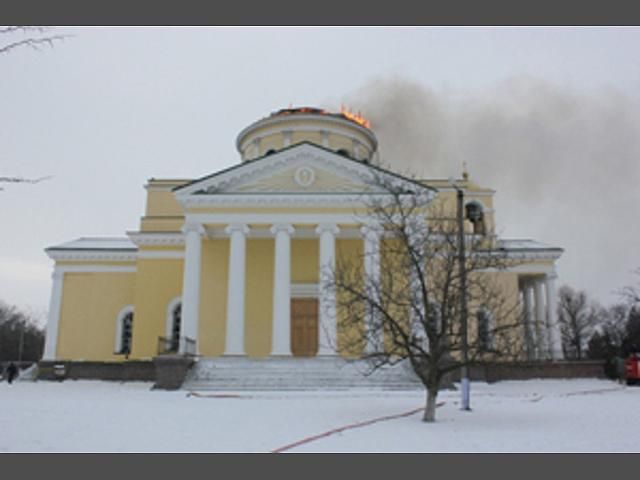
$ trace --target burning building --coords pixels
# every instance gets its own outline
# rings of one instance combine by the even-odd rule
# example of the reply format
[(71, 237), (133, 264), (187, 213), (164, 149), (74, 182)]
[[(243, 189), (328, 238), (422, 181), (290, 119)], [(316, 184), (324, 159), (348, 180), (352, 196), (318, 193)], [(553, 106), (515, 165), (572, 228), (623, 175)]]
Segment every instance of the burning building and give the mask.
[[(334, 292), (322, 286), (321, 271), (335, 264), (336, 257), (360, 258), (365, 251), (376, 253), (380, 238), (366, 233), (361, 216), (363, 193), (368, 191), (371, 172), (404, 184), (412, 191), (455, 205), (455, 189), (446, 181), (409, 179), (381, 167), (374, 127), (363, 116), (343, 108), (337, 114), (312, 107), (282, 109), (249, 125), (236, 137), (240, 163), (198, 179), (150, 179), (146, 185), (146, 208), (138, 229), (121, 238), (81, 238), (45, 249), (55, 264), (42, 371), (61, 365), (78, 372), (88, 364), (94, 369), (122, 369), (131, 364), (151, 373), (151, 365), (183, 365), (190, 385), (212, 385), (218, 388), (260, 387), (262, 382), (287, 387), (325, 382), (334, 385), (359, 381), (336, 366), (341, 357), (334, 347), (340, 343)], [(530, 359), (559, 359), (561, 354), (555, 311), (555, 262), (563, 251), (529, 240), (496, 240), (502, 249), (518, 255), (522, 262), (502, 274), (504, 284), (523, 300), (523, 332), (527, 332)], [(475, 185), (466, 174), (456, 184), (465, 190), (468, 232), (495, 238), (493, 190)], [(366, 268), (380, 268), (373, 262)]]

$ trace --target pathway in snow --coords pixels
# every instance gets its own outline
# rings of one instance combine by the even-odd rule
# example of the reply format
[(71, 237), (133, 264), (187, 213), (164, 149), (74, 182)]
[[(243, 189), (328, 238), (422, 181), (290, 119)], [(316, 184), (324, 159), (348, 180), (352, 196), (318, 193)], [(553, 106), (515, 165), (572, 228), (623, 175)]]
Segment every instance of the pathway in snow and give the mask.
[[(403, 413), (381, 417), (370, 420), (352, 424), (330, 430), (320, 434), (305, 438), (296, 442), (283, 446), (271, 451), (271, 453), (282, 453), (304, 444), (308, 443), (336, 434), (341, 433), (347, 430), (368, 426), (380, 422), (406, 417), (424, 411), (424, 407), (420, 407)], [(445, 403), (441, 403), (437, 405), (440, 406)]]

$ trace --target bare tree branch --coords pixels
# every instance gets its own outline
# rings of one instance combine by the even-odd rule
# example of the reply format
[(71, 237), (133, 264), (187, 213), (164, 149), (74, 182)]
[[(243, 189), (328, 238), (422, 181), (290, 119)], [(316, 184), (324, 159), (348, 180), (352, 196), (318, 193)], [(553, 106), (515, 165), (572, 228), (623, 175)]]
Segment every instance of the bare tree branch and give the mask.
[[(47, 176), (34, 179), (29, 179), (21, 177), (0, 177), (0, 183), (28, 183), (33, 184), (53, 178), (53, 176)], [(0, 191), (4, 190), (1, 186)]]
[(50, 29), (45, 27), (12, 26), (0, 27), (0, 36), (4, 35), (12, 37), (21, 33), (27, 38), (10, 39), (5, 41), (9, 43), (0, 42), (0, 54), (7, 53), (20, 47), (28, 47), (39, 51), (45, 46), (52, 48), (56, 42), (61, 41), (72, 36), (68, 34), (61, 34), (47, 35)]

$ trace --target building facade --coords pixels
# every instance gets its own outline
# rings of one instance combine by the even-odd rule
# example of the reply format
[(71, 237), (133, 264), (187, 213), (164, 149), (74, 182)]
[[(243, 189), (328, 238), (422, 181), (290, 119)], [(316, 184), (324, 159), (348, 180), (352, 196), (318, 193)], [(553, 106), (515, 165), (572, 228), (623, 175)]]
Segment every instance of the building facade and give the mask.
[[(366, 251), (373, 254), (364, 266), (369, 272), (379, 267), (375, 255), (381, 238), (367, 223), (363, 197), (371, 193), (371, 175), (387, 177), (420, 190), (430, 197), (455, 206), (457, 192), (446, 180), (411, 180), (379, 166), (377, 138), (365, 120), (348, 112), (332, 113), (310, 108), (283, 109), (246, 127), (236, 139), (240, 163), (199, 179), (150, 179), (146, 185), (147, 201), (139, 229), (122, 238), (82, 238), (45, 249), (55, 263), (44, 356), (43, 360), (99, 361), (148, 360), (164, 353), (195, 354), (201, 357), (321, 357), (337, 355), (332, 346), (340, 343), (340, 333), (336, 323), (335, 292), (322, 287), (321, 271), (332, 267), (339, 256), (361, 258)], [(555, 263), (563, 251), (532, 240), (495, 239), (500, 248), (521, 259), (516, 266), (499, 273), (506, 289), (520, 298), (524, 309), (523, 332), (529, 359), (561, 359), (562, 353), (556, 317)], [(495, 235), (494, 191), (474, 184), (466, 175), (456, 184), (465, 191), (465, 201), (482, 210), (484, 235)]]

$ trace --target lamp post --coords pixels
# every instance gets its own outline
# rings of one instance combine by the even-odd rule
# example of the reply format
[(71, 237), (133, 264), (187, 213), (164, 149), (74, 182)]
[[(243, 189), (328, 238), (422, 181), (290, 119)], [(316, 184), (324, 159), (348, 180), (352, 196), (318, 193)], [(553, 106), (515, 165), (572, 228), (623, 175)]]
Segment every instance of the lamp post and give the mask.
[(460, 282), (460, 309), (461, 331), (461, 353), (462, 357), (461, 374), (461, 410), (471, 411), (470, 404), (470, 385), (468, 371), (468, 357), (467, 318), (468, 314), (467, 305), (467, 281), (465, 245), (464, 218), (464, 192), (450, 178), (450, 183), (457, 192), (457, 210), (458, 242), (458, 255)]

